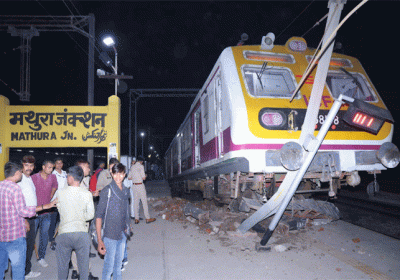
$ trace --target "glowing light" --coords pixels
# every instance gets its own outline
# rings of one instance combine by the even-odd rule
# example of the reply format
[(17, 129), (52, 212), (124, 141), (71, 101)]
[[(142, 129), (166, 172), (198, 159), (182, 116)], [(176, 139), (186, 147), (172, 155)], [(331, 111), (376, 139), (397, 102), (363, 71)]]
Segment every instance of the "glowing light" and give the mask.
[(287, 63), (291, 63), (291, 64), (295, 63), (295, 59), (290, 55), (286, 54), (282, 54), (263, 52), (257, 52), (247, 51), (244, 53), (244, 57), (249, 60), (263, 61), (272, 62)]

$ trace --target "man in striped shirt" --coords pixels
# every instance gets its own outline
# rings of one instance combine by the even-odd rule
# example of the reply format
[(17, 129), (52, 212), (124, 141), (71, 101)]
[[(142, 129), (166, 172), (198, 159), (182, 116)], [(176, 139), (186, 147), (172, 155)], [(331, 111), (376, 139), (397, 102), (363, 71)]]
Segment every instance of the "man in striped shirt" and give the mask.
[(19, 163), (7, 162), (4, 167), (5, 180), (0, 182), (0, 279), (3, 279), (4, 273), (8, 266), (8, 261), (10, 258), (13, 274), (13, 279), (17, 280), (21, 280), (25, 279), (26, 240), (25, 241), (26, 232), (24, 217), (33, 217), (37, 212), (54, 207), (58, 201), (56, 200), (45, 205), (36, 206), (26, 206), (24, 196), (18, 183), (22, 177), (22, 167)]

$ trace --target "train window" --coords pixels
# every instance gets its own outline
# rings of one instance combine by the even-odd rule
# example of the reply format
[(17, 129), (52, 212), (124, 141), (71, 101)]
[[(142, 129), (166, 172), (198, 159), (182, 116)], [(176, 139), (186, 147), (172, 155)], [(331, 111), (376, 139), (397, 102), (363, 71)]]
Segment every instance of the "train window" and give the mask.
[(340, 94), (342, 94), (354, 98), (369, 102), (373, 102), (377, 101), (372, 89), (369, 85), (367, 81), (364, 76), (359, 73), (350, 73), (343, 69), (342, 71), (329, 71), (327, 77), (326, 82), (329, 90), (331, 94), (334, 98), (338, 98)]
[[(296, 86), (295, 78), (291, 71), (287, 68), (273, 66), (269, 67), (267, 64), (266, 67), (258, 66), (244, 66), (242, 69), (244, 76), (247, 90), (252, 96), (259, 97), (290, 98)], [(298, 93), (296, 98), (300, 98), (300, 93)]]
[(191, 143), (191, 124), (189, 121), (184, 125), (183, 129), (182, 142), (182, 153), (183, 155), (187, 153), (189, 151), (190, 153)]
[(203, 101), (202, 106), (203, 104), (203, 110), (204, 126), (203, 124), (204, 129), (204, 133), (208, 133), (209, 131), (209, 100), (208, 96), (206, 96)]

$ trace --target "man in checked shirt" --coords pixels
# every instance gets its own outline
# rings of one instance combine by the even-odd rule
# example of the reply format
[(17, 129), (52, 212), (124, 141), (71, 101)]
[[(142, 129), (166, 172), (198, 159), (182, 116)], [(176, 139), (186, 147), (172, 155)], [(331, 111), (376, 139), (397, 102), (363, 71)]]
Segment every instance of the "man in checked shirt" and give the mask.
[(44, 205), (34, 206), (26, 206), (24, 196), (18, 183), (22, 177), (22, 165), (17, 163), (7, 162), (4, 167), (5, 180), (0, 182), (0, 279), (4, 279), (4, 273), (8, 266), (8, 261), (10, 258), (14, 280), (21, 280), (25, 279), (26, 240), (25, 222), (24, 217), (33, 217), (36, 213), (56, 206), (57, 200)]

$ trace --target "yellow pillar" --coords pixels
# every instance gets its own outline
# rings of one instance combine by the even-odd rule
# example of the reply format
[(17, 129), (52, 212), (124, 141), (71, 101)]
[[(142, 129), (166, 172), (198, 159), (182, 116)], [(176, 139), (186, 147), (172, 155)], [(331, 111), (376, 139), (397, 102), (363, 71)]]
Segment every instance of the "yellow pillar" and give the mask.
[(9, 149), (8, 145), (6, 141), (6, 134), (7, 130), (6, 130), (8, 118), (7, 113), (9, 104), (9, 100), (5, 97), (1, 95), (0, 96), (0, 181), (5, 179), (4, 176), (4, 166), (9, 160)]
[(120, 109), (121, 103), (120, 105), (120, 100), (117, 96), (113, 95), (108, 98), (108, 116), (110, 116), (109, 131), (107, 131), (108, 139), (108, 146), (107, 148), (108, 160), (113, 157), (116, 157), (120, 161)]

